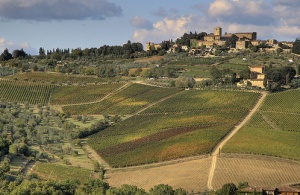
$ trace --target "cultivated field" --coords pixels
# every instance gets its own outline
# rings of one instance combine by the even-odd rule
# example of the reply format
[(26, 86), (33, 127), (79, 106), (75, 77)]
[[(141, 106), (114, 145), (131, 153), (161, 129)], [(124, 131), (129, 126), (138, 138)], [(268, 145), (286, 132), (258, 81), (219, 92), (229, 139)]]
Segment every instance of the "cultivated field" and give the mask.
[(260, 154), (273, 156), (277, 156), (285, 158), (300, 160), (300, 144), (299, 140), (300, 132), (299, 128), (300, 124), (300, 115), (299, 110), (300, 106), (299, 99), (299, 90), (291, 90), (287, 91), (268, 95), (264, 104), (248, 123), (227, 143), (223, 149), (223, 152), (248, 153)]
[[(69, 76), (60, 74), (30, 73), (26, 74), (17, 74), (10, 77), (18, 79), (0, 80), (0, 98), (6, 101), (13, 101), (23, 103), (47, 105), (50, 101), (51, 105), (59, 105), (78, 104), (63, 107), (63, 111), (74, 115), (93, 114), (125, 115), (129, 118), (90, 137), (88, 143), (107, 162), (114, 168), (127, 167), (122, 169), (115, 169), (107, 174), (107, 181), (113, 186), (119, 186), (125, 183), (148, 189), (163, 182), (177, 188), (181, 187), (190, 191), (207, 191), (207, 183), (211, 159), (209, 155), (218, 142), (249, 112), (260, 94), (249, 92), (205, 90), (195, 90), (185, 91), (173, 88), (162, 88), (139, 84), (126, 84), (123, 89), (124, 83), (98, 83), (105, 81), (94, 77)], [(236, 184), (245, 181), (254, 186), (280, 186), (293, 183), (299, 183), (300, 161), (300, 144), (299, 140), (300, 130), (300, 105), (299, 101), (300, 90), (289, 90), (268, 95), (264, 103), (247, 124), (224, 146), (218, 159), (212, 183), (214, 189), (221, 188), (224, 183), (232, 182)], [(91, 173), (92, 161), (87, 157), (82, 149), (74, 148), (80, 152), (76, 158), (69, 154), (63, 156), (72, 166), (44, 163), (38, 162), (30, 173), (34, 173), (44, 180), (78, 179), (84, 182), (96, 175)], [(43, 118), (40, 125), (53, 126), (58, 129), (50, 131), (57, 134), (61, 130), (56, 123), (57, 117), (49, 116), (47, 120)], [(73, 119), (66, 119), (81, 127), (88, 127), (92, 122), (82, 123)], [(12, 171), (17, 172), (21, 162), (15, 161), (12, 167)], [(200, 70), (191, 66), (189, 74), (198, 74)], [(53, 111), (44, 109), (41, 115), (45, 116)], [(231, 68), (229, 64), (223, 64), (222, 68)], [(57, 85), (61, 82), (69, 85)], [(45, 127), (46, 133), (51, 129)], [(132, 168), (135, 164), (141, 166)]]
[(147, 109), (143, 112), (124, 121), (114, 126), (104, 130), (90, 137), (88, 144), (94, 148), (100, 155), (114, 167), (134, 165), (157, 162), (195, 155), (210, 153), (214, 147), (221, 139), (249, 110), (260, 95), (256, 93), (252, 93), (221, 91), (195, 91), (185, 91), (177, 94)]
[(45, 84), (32, 82), (20, 81), (4, 80), (0, 80), (0, 98), (6, 100), (6, 101), (23, 103), (36, 104), (40, 104), (45, 105), (48, 103), (50, 96), (51, 93), (57, 86), (50, 84)]
[(201, 191), (201, 192), (205, 191), (211, 159), (201, 155), (198, 159), (187, 159), (188, 161), (179, 162), (177, 161), (166, 165), (154, 167), (149, 167), (129, 168), (125, 170), (114, 170), (113, 172), (109, 171), (106, 175), (108, 183), (114, 187), (118, 187), (124, 184), (128, 184), (135, 185), (142, 188), (146, 189), (147, 191), (154, 186), (160, 184), (168, 184), (175, 188), (181, 188), (191, 191), (197, 192)]
[(88, 83), (107, 82), (113, 82), (120, 79), (114, 78), (111, 79), (107, 78), (99, 78), (95, 76), (86, 76), (70, 74), (65, 74), (52, 72), (46, 73), (48, 72), (30, 72), (26, 73), (20, 73), (8, 76), (6, 78), (22, 80), (33, 81), (43, 82), (52, 83), (59, 83), (57, 84), (66, 83), (70, 84), (79, 83)]
[[(295, 183), (299, 183), (300, 177), (300, 165), (299, 161), (288, 160), (275, 157), (271, 157), (256, 155), (228, 154), (223, 154), (218, 158), (216, 171), (212, 182), (214, 189), (219, 189), (226, 183), (234, 182), (237, 186), (239, 182), (247, 182), (252, 186), (281, 186)], [(200, 156), (199, 159), (194, 159), (183, 162), (172, 163), (162, 166), (146, 167), (148, 166), (115, 170), (112, 172), (108, 172), (107, 179), (111, 186), (120, 186), (125, 183), (135, 185), (142, 188), (149, 189), (157, 184), (163, 183), (168, 184), (177, 188), (181, 187), (187, 190), (197, 192), (203, 192), (207, 190), (207, 182), (209, 169), (211, 165), (211, 157)]]
[(218, 158), (215, 174), (213, 180), (213, 186), (216, 190), (220, 188), (226, 183), (232, 182), (236, 184), (240, 182), (248, 182), (252, 186), (282, 186), (290, 184), (299, 183), (300, 179), (300, 162), (298, 161), (289, 160), (280, 158), (255, 155), (229, 154), (225, 154)]
[(31, 174), (37, 174), (41, 179), (46, 180), (62, 181), (63, 180), (78, 180), (82, 183), (87, 182), (92, 175), (92, 171), (91, 170), (78, 167), (64, 165), (60, 165), (51, 163), (41, 162), (37, 162), (32, 171), (31, 170)]
[(142, 108), (167, 96), (171, 95), (180, 91), (179, 89), (160, 88), (147, 85), (133, 84), (128, 87), (113, 94), (109, 97), (100, 102), (96, 103), (86, 104), (80, 105), (64, 106), (63, 109), (64, 112), (68, 112), (71, 114), (112, 114), (125, 115), (132, 114)]
[(56, 105), (74, 104), (91, 102), (99, 100), (116, 89), (125, 84), (123, 83), (112, 83), (110, 84), (91, 85), (79, 86), (62, 86), (58, 88), (52, 93), (50, 101), (51, 104)]

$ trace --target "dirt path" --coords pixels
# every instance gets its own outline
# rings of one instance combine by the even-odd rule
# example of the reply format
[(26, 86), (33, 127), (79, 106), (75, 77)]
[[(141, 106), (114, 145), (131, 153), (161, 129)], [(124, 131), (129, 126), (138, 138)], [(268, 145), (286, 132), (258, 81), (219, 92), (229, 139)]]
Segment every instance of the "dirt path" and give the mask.
[(212, 185), (212, 181), (213, 179), (217, 161), (217, 157), (220, 153), (220, 152), (223, 147), (227, 142), (229, 140), (239, 131), (241, 127), (245, 125), (251, 118), (253, 115), (259, 108), (263, 102), (267, 94), (267, 92), (261, 92), (261, 96), (259, 100), (258, 100), (256, 104), (253, 108), (248, 114), (239, 124), (234, 127), (232, 131), (223, 138), (215, 148), (211, 154), (212, 156), (212, 160), (211, 167), (209, 173), (207, 185), (208, 189), (212, 190), (213, 189)]
[(130, 168), (114, 169), (107, 172), (106, 177), (107, 181), (111, 186), (115, 187), (119, 187), (123, 184), (135, 185), (148, 191), (149, 190), (156, 185), (161, 184), (167, 184), (171, 186), (175, 189), (178, 188), (182, 188), (191, 192), (192, 191), (198, 192), (199, 191), (204, 191), (206, 188), (206, 183), (208, 175), (207, 169), (210, 165), (210, 158), (206, 156), (200, 156), (189, 158), (183, 159), (179, 159), (176, 161), (165, 162), (159, 165), (158, 163), (153, 164), (148, 167), (144, 166), (134, 167)]
[(146, 82), (142, 80), (137, 80), (139, 81), (133, 81), (131, 82), (145, 85), (157, 87), (162, 88), (168, 88), (170, 87), (166, 87), (153, 84), (149, 83)]

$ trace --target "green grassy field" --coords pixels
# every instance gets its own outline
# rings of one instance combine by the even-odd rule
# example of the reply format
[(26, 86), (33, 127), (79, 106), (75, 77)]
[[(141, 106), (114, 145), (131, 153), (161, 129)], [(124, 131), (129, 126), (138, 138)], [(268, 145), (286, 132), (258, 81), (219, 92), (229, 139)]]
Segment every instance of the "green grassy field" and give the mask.
[(277, 156), (285, 158), (300, 160), (300, 144), (299, 140), (300, 132), (299, 128), (300, 124), (300, 116), (299, 109), (300, 105), (299, 98), (299, 90), (291, 90), (283, 92), (268, 95), (263, 105), (257, 113), (252, 118), (245, 127), (244, 127), (224, 146), (223, 152), (250, 153)]
[(249, 69), (248, 68), (248, 65), (243, 63), (239, 63), (235, 64), (231, 63), (224, 63), (219, 65), (218, 64), (218, 68), (227, 69), (229, 69), (235, 72), (239, 72), (245, 70)]
[(183, 70), (176, 73), (179, 76), (188, 76), (202, 78), (210, 78), (211, 76), (211, 74), (209, 72), (209, 66), (211, 65), (193, 65), (195, 66), (187, 65), (173, 65), (170, 67), (174, 68), (181, 69)]
[[(196, 64), (194, 65), (172, 65), (173, 68), (182, 69), (176, 73), (179, 76), (189, 76), (199, 78), (211, 78), (211, 75), (209, 70), (212, 65), (213, 64)], [(217, 63), (217, 68), (220, 69), (229, 69), (233, 71), (238, 73), (239, 72), (248, 69), (249, 64), (242, 60), (241, 60), (233, 59), (235, 60), (230, 60), (227, 62), (222, 62), (218, 64)]]
[(134, 165), (157, 162), (195, 155), (209, 153), (223, 136), (245, 115), (260, 95), (256, 93), (233, 92), (225, 91), (195, 91), (184, 91), (170, 98), (147, 109), (139, 115), (130, 118), (116, 125), (94, 135), (89, 138), (88, 143), (92, 147), (113, 166), (117, 167), (120, 166)]

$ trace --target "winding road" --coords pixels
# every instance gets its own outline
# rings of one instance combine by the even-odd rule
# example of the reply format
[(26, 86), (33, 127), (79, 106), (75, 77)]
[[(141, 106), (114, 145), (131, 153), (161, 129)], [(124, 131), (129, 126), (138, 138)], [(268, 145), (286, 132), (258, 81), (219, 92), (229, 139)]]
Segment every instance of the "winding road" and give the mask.
[(263, 102), (266, 96), (267, 96), (267, 92), (261, 92), (261, 94), (260, 98), (256, 103), (256, 104), (253, 108), (243, 120), (237, 125), (233, 128), (231, 132), (230, 132), (220, 141), (211, 154), (212, 158), (211, 168), (210, 169), (208, 178), (207, 187), (209, 190), (213, 190), (213, 188), (212, 183), (216, 166), (217, 161), (217, 157), (221, 154), (219, 154), (224, 145), (239, 131), (241, 127), (245, 125), (251, 118), (253, 115), (259, 108)]

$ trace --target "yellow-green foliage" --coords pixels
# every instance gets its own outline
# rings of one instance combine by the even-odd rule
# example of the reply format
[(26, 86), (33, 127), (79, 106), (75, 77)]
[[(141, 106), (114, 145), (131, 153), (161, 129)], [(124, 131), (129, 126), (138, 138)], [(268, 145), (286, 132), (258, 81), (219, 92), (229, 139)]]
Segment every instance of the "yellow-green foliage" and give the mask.
[(259, 95), (255, 93), (234, 92), (224, 91), (184, 91), (175, 95), (168, 99), (146, 110), (139, 115), (130, 118), (114, 126), (104, 130), (90, 137), (88, 143), (103, 157), (113, 166), (121, 166), (142, 164), (174, 159), (187, 156), (209, 153), (220, 140), (243, 117), (253, 105)]
[(83, 82), (87, 83), (102, 82), (112, 82), (118, 79), (114, 78), (110, 79), (106, 78), (98, 78), (95, 76), (88, 76), (76, 75), (68, 74), (58, 73), (32, 72), (27, 72), (29, 73), (16, 74), (6, 77), (9, 78), (16, 78), (20, 80), (36, 81), (41, 82), (61, 83), (79, 83)]
[(180, 90), (176, 89), (161, 88), (145, 85), (137, 84), (133, 84), (128, 87), (122, 90), (115, 93), (108, 98), (100, 102), (88, 104), (67, 106), (63, 107), (64, 112), (68, 112), (71, 114), (132, 114), (142, 108), (152, 103), (170, 95), (178, 92)]
[(283, 92), (268, 95), (266, 100), (261, 108), (252, 118), (247, 125), (240, 130), (225, 146), (223, 150), (224, 152), (228, 152), (251, 153), (269, 155), (300, 160), (300, 144), (299, 140), (300, 134), (300, 112), (299, 114), (300, 106), (299, 98), (300, 96), (299, 90), (291, 90)]
[(41, 178), (45, 180), (52, 180), (56, 181), (65, 180), (78, 180), (82, 183), (86, 182), (90, 179), (91, 170), (86, 169), (82, 168), (64, 165), (60, 165), (51, 163), (47, 163), (37, 162), (32, 172), (33, 173), (37, 174), (39, 178)]
[(114, 90), (125, 84), (122, 83), (114, 83), (110, 84), (93, 85), (77, 86), (62, 86), (57, 89), (53, 92), (51, 96), (50, 103), (55, 105), (56, 104), (61, 105), (68, 104), (85, 103), (94, 101), (99, 100)]
[(269, 95), (261, 109), (263, 111), (281, 112), (288, 113), (299, 113), (300, 115), (300, 90), (298, 89), (294, 90), (290, 90), (278, 93), (271, 94)]
[(282, 131), (266, 128), (268, 129), (260, 128), (255, 128), (246, 126), (239, 131), (237, 135), (236, 135), (227, 143), (223, 149), (223, 152), (249, 153), (276, 156), (287, 158), (300, 160), (300, 151), (299, 132)]

